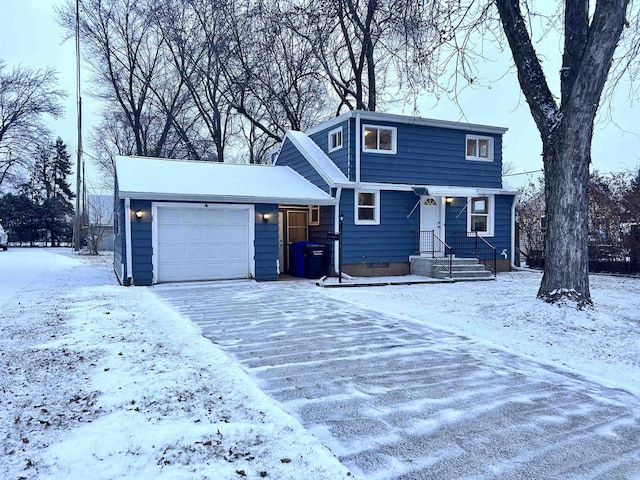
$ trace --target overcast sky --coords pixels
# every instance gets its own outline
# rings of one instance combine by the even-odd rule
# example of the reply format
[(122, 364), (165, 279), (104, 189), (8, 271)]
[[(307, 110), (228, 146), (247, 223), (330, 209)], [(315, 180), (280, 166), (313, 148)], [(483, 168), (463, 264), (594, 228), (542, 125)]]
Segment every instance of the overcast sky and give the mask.
[[(500, 126), (509, 128), (503, 139), (503, 159), (511, 163), (514, 173), (542, 169), (541, 142), (527, 105), (522, 97), (514, 71), (509, 72), (510, 58), (507, 53), (492, 55), (496, 61), (477, 65), (483, 87), (468, 88), (459, 95), (458, 101), (464, 113), (453, 102), (443, 99), (438, 102), (428, 96), (420, 100), (420, 114), (424, 117)], [(62, 31), (55, 21), (53, 6), (63, 4), (62, 0), (0, 0), (0, 57), (9, 67), (20, 64), (36, 67), (55, 67), (59, 73), (60, 87), (69, 94), (65, 103), (66, 116), (50, 124), (55, 136), (61, 136), (75, 159), (76, 144), (75, 53), (73, 40), (62, 43)], [(593, 148), (593, 167), (603, 173), (615, 171), (636, 171), (640, 166), (640, 107), (629, 102), (627, 86), (620, 86), (612, 102), (610, 114), (614, 121), (604, 121), (610, 111), (601, 108), (599, 121), (595, 129)], [(87, 93), (91, 90), (86, 70), (83, 75), (83, 110), (84, 139), (88, 138), (89, 128), (97, 123), (98, 105)], [(544, 58), (548, 58), (548, 74), (551, 82), (557, 82), (557, 72), (561, 66), (551, 60), (559, 58), (559, 41), (548, 42)], [(516, 187), (525, 184), (533, 175), (510, 176), (507, 182)], [(411, 114), (413, 109), (399, 104), (391, 108), (388, 112)], [(86, 162), (90, 163), (92, 153), (85, 140)], [(95, 181), (97, 173), (89, 169), (89, 181)]]

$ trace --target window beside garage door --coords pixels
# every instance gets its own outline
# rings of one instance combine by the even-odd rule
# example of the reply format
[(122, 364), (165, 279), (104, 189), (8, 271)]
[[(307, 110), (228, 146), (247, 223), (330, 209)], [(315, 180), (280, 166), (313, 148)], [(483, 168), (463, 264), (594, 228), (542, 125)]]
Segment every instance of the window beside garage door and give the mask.
[(254, 221), (254, 206), (221, 204), (179, 204), (157, 203), (153, 205), (154, 231), (154, 282), (191, 281), (249, 278), (254, 274), (253, 259)]

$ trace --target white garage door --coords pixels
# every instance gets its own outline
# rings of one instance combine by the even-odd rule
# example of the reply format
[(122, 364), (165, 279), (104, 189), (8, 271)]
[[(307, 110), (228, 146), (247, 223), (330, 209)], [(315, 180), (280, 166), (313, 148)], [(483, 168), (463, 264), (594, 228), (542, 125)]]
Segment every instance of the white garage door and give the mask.
[(155, 216), (156, 227), (155, 234), (156, 259), (155, 264), (157, 282), (209, 280), (247, 278), (251, 276), (250, 258), (253, 244), (252, 214), (253, 210), (252, 206), (220, 205), (165, 206), (158, 205)]

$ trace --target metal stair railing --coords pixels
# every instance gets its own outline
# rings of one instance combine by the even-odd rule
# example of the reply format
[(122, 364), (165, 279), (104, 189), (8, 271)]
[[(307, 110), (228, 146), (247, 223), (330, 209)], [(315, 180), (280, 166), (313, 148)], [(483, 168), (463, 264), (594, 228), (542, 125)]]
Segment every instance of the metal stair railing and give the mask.
[(464, 256), (468, 255), (474, 257), (497, 277), (497, 254), (496, 247), (492, 245), (484, 238), (476, 232), (454, 232), (453, 250), (456, 255)]
[(438, 237), (433, 230), (428, 231), (419, 231), (419, 254), (430, 254), (433, 261), (442, 266), (447, 272), (449, 277), (453, 277), (452, 257), (453, 259), (453, 249), (445, 242)]

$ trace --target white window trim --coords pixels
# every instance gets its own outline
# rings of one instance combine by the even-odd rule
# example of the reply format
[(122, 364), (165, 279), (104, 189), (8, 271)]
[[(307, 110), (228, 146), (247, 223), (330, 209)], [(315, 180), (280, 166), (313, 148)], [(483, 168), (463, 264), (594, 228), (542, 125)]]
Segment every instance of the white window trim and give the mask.
[[(344, 144), (344, 135), (342, 126), (339, 127), (334, 129), (328, 132), (328, 153), (330, 153), (338, 150), (342, 148)], [(336, 133), (340, 133), (340, 139), (341, 141), (339, 145), (334, 147), (331, 147), (331, 142), (332, 136), (336, 134)]]
[(478, 232), (478, 235), (482, 237), (494, 237), (495, 213), (495, 195), (478, 195), (473, 197), (467, 197), (467, 231), (469, 234), (473, 233), (471, 227), (472, 206), (472, 202), (473, 198), (487, 198), (489, 203), (489, 210), (487, 218), (487, 232)]
[[(320, 225), (320, 207), (318, 206), (309, 206), (308, 221), (308, 225), (311, 226), (316, 226)], [(313, 211), (317, 211), (317, 220), (313, 221)]]
[[(397, 154), (397, 128), (395, 127), (381, 125), (363, 124), (361, 129), (362, 143), (362, 152), (381, 154)], [(364, 138), (366, 128), (373, 129), (379, 129), (390, 130), (392, 133), (392, 149), (390, 150), (370, 149), (366, 148)]]
[[(465, 143), (464, 147), (465, 151), (465, 159), (473, 161), (494, 162), (494, 138), (489, 136), (483, 136), (479, 135), (467, 134), (465, 138)], [(487, 158), (478, 156), (471, 156), (467, 155), (467, 144), (468, 140), (488, 140), (489, 144), (489, 154)]]
[[(354, 191), (354, 221), (355, 225), (380, 225), (380, 190), (366, 189), (358, 189)], [(369, 193), (374, 194), (375, 207), (373, 208), (374, 212), (374, 220), (360, 220), (358, 217), (358, 210), (359, 206), (358, 199), (360, 193)]]

